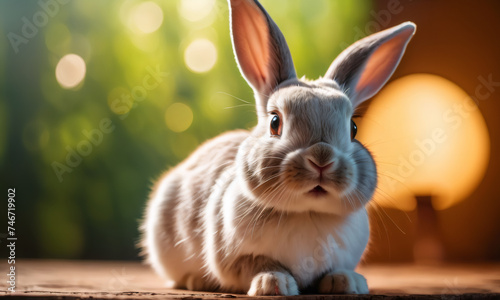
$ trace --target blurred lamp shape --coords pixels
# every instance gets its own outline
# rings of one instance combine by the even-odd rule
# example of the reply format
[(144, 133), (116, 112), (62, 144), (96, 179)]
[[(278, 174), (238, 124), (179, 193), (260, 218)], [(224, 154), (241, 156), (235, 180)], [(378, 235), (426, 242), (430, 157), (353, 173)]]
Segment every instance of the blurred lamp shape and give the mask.
[(133, 8), (130, 14), (129, 21), (129, 26), (131, 26), (133, 30), (137, 29), (139, 31), (143, 33), (151, 33), (159, 29), (159, 28), (163, 22), (163, 18), (164, 18), (162, 9), (154, 2), (149, 1), (147, 2), (143, 2), (139, 4)]
[(86, 72), (86, 65), (84, 60), (79, 56), (75, 54), (68, 54), (61, 58), (57, 64), (55, 74), (56, 78), (58, 82), (63, 88), (70, 89), (77, 87), (83, 80), (85, 76)]
[(192, 22), (196, 22), (200, 21), (209, 16), (215, 6), (215, 0), (182, 0), (179, 9), (180, 14), (187, 20)]
[(375, 196), (375, 202), (381, 205), (409, 211), (415, 209), (416, 205), (415, 195), (432, 195), (432, 206), (438, 210), (445, 209), (463, 200), (474, 191), (482, 179), (488, 164), (490, 152), (490, 144), (488, 132), (484, 119), (475, 102), (457, 85), (439, 76), (427, 74), (413, 74), (396, 80), (383, 89), (374, 99), (358, 127), (360, 131), (359, 138), (372, 153), (377, 164), (379, 179), (378, 191)]
[(187, 67), (192, 71), (196, 73), (204, 73), (210, 71), (214, 66), (217, 60), (217, 50), (214, 44), (210, 41), (206, 39), (197, 39), (192, 42), (186, 49), (184, 55), (184, 59)]

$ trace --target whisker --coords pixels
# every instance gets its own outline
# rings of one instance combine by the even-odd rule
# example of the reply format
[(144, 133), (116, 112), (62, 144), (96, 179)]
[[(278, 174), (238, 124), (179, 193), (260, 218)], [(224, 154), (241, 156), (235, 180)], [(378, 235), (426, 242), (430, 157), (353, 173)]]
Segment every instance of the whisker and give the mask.
[(220, 92), (216, 92), (216, 93), (221, 94), (223, 94), (231, 97), (242, 102), (247, 103), (245, 104), (250, 104), (251, 102), (245, 100), (234, 95), (230, 94), (226, 92), (218, 91)]

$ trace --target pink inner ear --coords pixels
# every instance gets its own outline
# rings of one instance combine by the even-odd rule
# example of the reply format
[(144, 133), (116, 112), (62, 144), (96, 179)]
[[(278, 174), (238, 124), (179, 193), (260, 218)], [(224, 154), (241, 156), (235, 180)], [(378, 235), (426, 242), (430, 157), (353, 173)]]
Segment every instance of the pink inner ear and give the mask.
[(270, 38), (267, 20), (258, 7), (253, 1), (244, 1), (233, 1), (233, 17), (233, 35), (235, 46), (237, 50), (237, 56), (240, 66), (248, 80), (254, 84), (257, 89), (262, 88), (269, 78), (269, 66), (266, 64), (270, 61), (269, 44)]
[(403, 30), (390, 40), (385, 42), (373, 52), (365, 66), (356, 86), (356, 90), (360, 97), (357, 98), (367, 98), (373, 96), (386, 82), (392, 74), (397, 66), (401, 58), (405, 48), (405, 46), (413, 32), (413, 28), (409, 28)]

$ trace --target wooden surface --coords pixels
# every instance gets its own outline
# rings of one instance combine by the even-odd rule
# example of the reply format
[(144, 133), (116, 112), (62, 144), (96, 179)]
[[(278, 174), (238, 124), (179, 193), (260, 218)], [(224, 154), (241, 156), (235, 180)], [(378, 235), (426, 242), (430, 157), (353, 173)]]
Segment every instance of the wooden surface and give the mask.
[[(150, 268), (136, 262), (82, 261), (54, 261), (46, 260), (42, 261), (32, 260), (17, 261), (16, 266), (17, 287), (15, 293), (7, 293), (6, 272), (8, 266), (5, 260), (0, 265), (1, 274), (4, 276), (0, 282), (1, 291), (0, 296), (8, 298), (57, 299), (180, 299), (251, 298), (243, 295), (236, 295), (192, 292), (181, 290), (173, 290), (162, 287), (162, 282)], [(305, 295), (297, 297), (301, 299), (351, 298), (360, 299), (422, 299), (430, 297), (434, 299), (500, 299), (500, 264), (424, 266), (404, 265), (384, 265), (363, 267), (358, 270), (367, 278), (371, 295), (353, 296)], [(259, 297), (276, 299), (281, 297)]]

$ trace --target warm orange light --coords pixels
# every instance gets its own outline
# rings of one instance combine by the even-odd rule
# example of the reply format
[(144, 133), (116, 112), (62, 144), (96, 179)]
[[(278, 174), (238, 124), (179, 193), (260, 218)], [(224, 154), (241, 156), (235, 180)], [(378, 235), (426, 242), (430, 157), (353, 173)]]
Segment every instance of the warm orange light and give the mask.
[(371, 151), (377, 163), (379, 175), (379, 187), (374, 199), (380, 205), (393, 207), (404, 210), (412, 210), (416, 207), (415, 195), (432, 195), (434, 209), (444, 209), (466, 198), (477, 186), (483, 177), (489, 161), (490, 145), (487, 127), (476, 103), (457, 85), (439, 76), (427, 74), (414, 74), (396, 80), (383, 89), (373, 101), (359, 127), (359, 138)]

